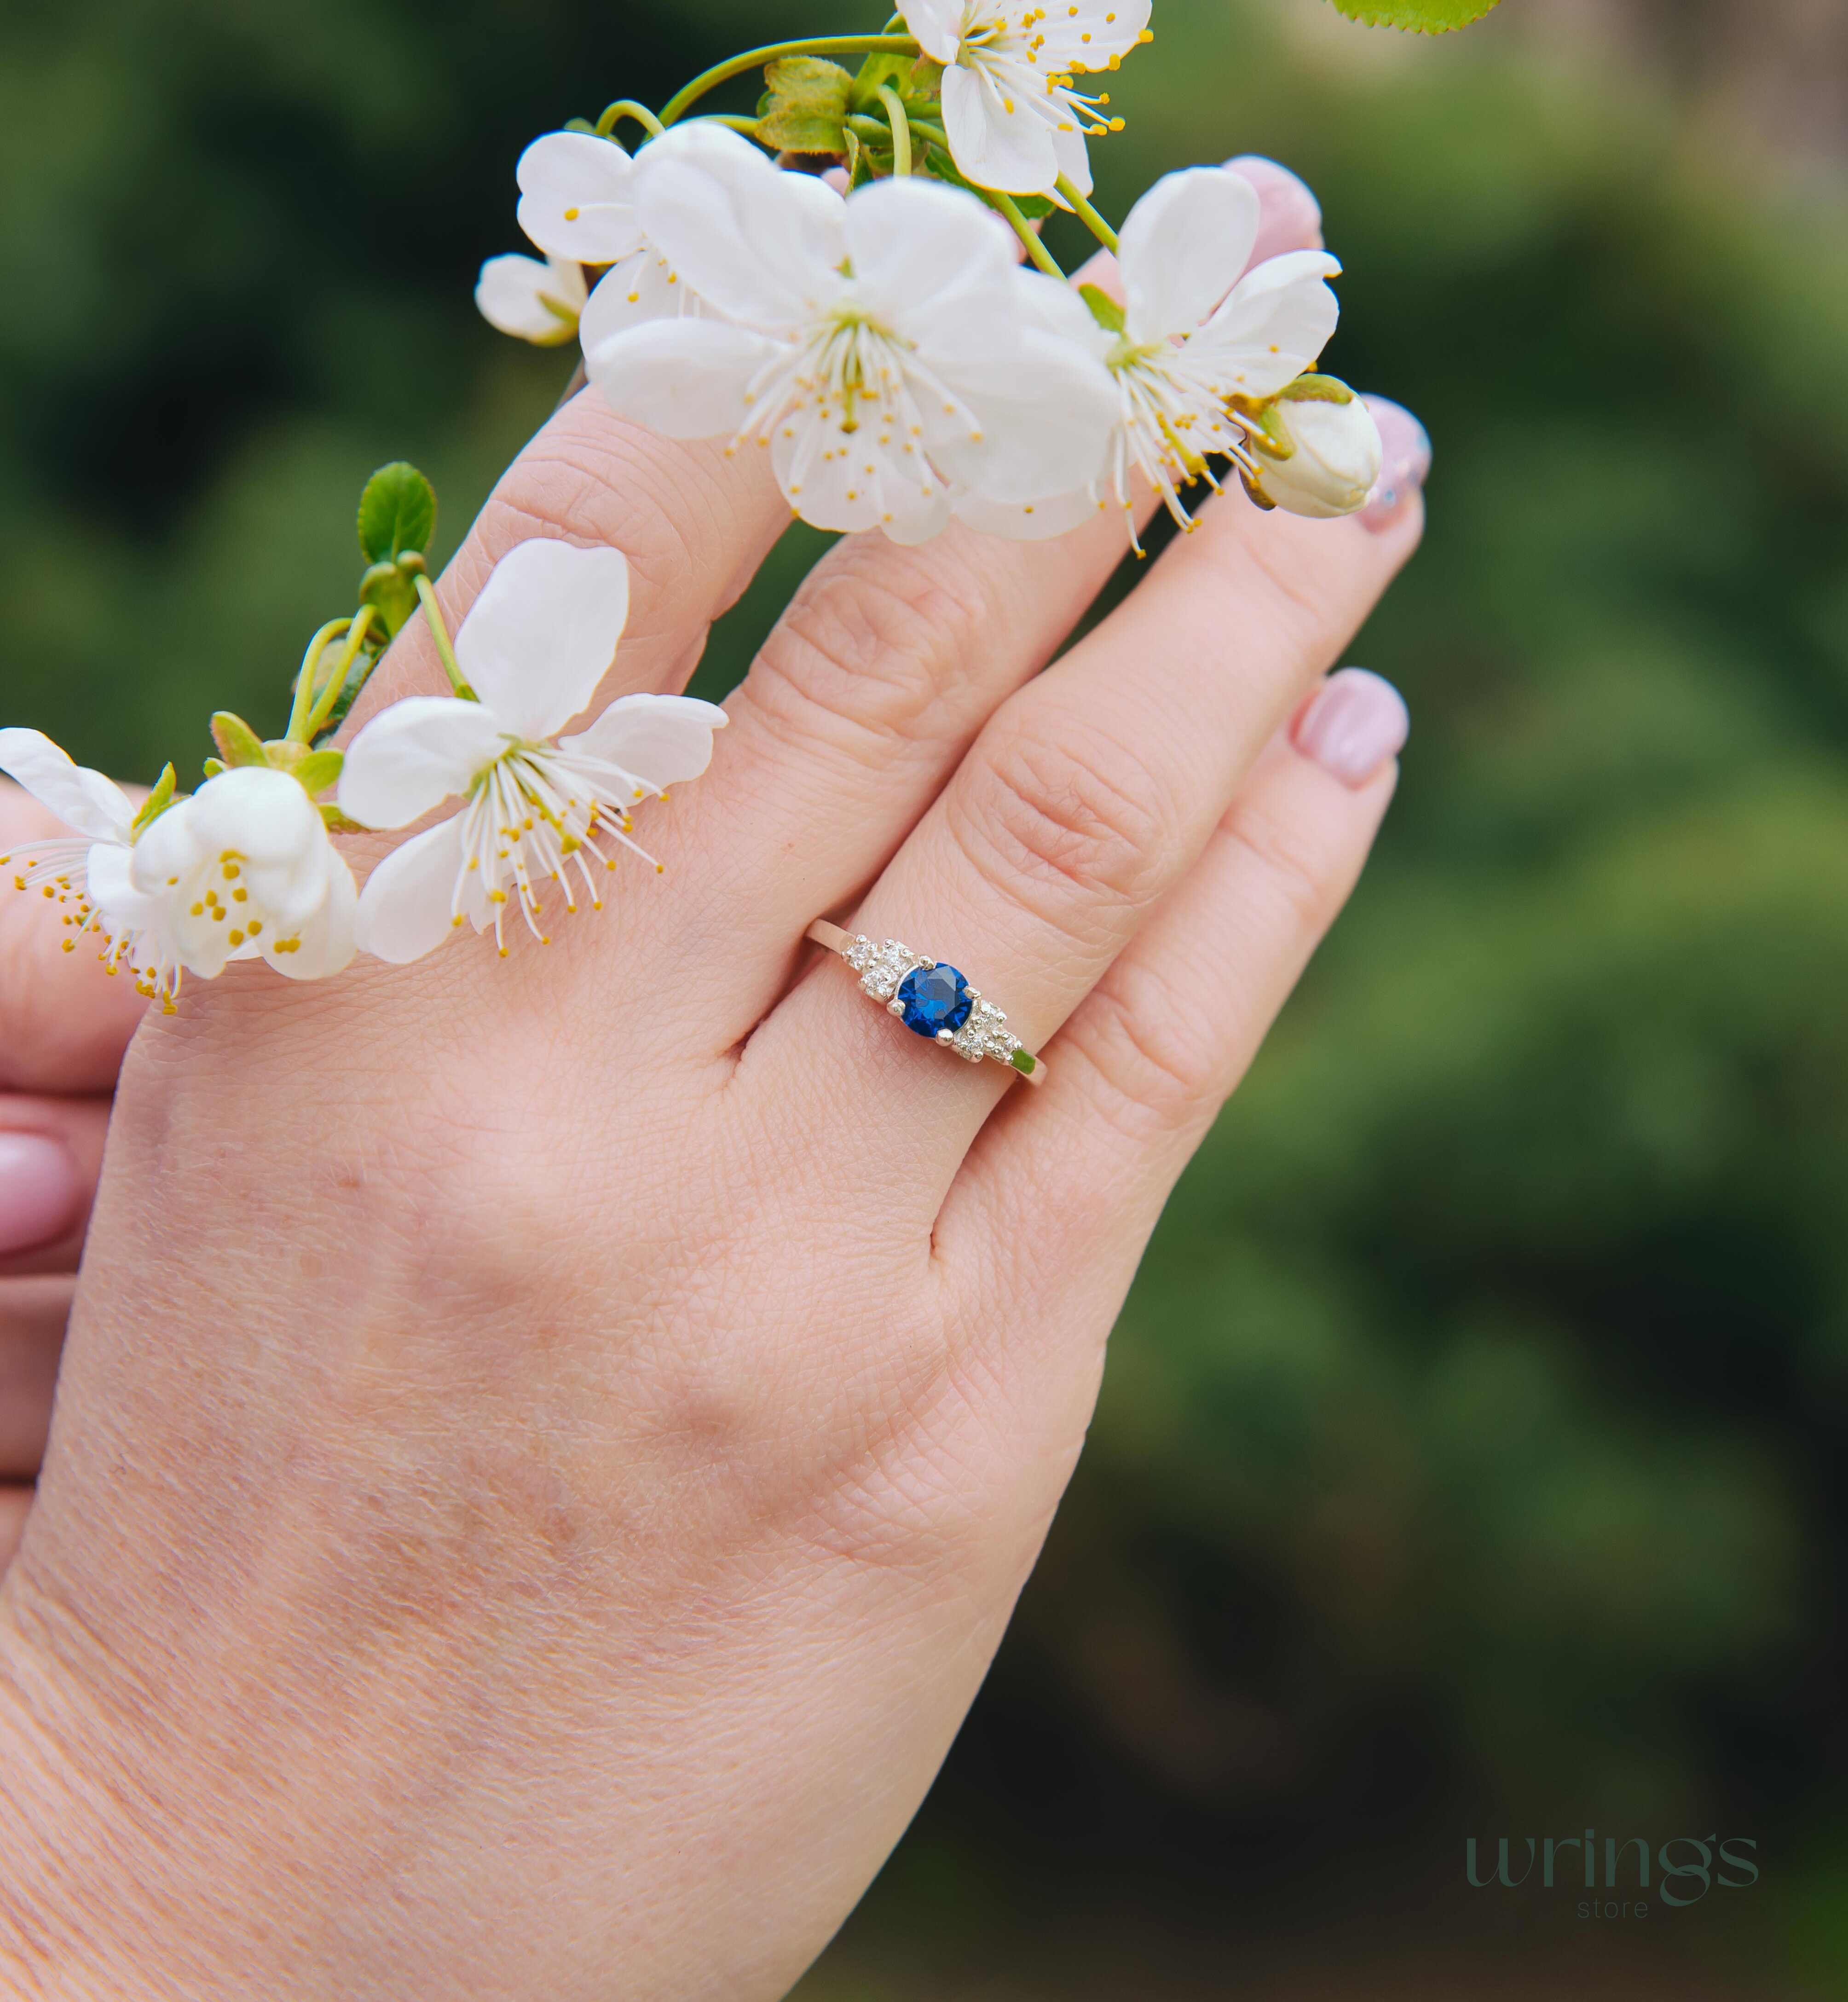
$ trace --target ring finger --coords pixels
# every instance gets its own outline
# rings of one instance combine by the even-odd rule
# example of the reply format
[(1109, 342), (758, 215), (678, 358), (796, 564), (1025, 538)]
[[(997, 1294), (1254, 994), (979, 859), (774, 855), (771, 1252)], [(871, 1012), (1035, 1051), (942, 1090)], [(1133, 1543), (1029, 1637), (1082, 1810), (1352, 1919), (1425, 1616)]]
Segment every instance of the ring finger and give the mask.
[[(1423, 510), (1412, 500), (1383, 529), (1258, 514), (1240, 494), (1227, 494), (1201, 512), (1198, 533), (1175, 544), (1146, 584), (1083, 644), (1002, 706), (875, 888), (853, 929), (950, 959), (1009, 1015), (1009, 1027), (1034, 1052), (1061, 1026), (1203, 851), (1257, 756), (1312, 683), (1333, 664), (1420, 537)], [(753, 1052), (786, 1090), (790, 1066), (812, 1076), (819, 1052), (834, 1052), (828, 1090), (797, 1095), (813, 1108), (818, 1142), (864, 1152), (863, 1170), (882, 1202), (901, 1200), (933, 1217), (974, 1136), (1006, 1086), (1006, 1072), (989, 1062), (976, 1075), (881, 1022), (842, 967), (818, 967), (760, 1031)], [(910, 1143), (897, 1160), (890, 1145), (891, 1116), (901, 1106)]]

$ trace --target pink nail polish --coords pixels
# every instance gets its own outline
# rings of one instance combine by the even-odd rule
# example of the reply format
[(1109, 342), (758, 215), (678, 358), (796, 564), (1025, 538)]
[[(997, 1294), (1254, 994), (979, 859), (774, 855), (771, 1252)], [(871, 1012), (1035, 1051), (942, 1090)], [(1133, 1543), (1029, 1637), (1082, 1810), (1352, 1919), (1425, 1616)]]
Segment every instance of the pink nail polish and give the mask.
[(1402, 750), (1409, 737), (1410, 718), (1403, 699), (1391, 684), (1366, 670), (1350, 667), (1330, 677), (1298, 715), (1291, 733), (1296, 749), (1352, 790), (1361, 790)]
[(1261, 201), (1259, 234), (1250, 262), (1253, 266), (1286, 252), (1323, 247), (1322, 216), (1318, 201), (1306, 183), (1285, 166), (1262, 155), (1244, 155), (1226, 162), (1226, 166), (1252, 184)]
[(56, 1140), (36, 1133), (0, 1133), (0, 1257), (26, 1252), (57, 1239), (75, 1222), (83, 1197), (76, 1166), (66, 1149)]
[(1369, 528), (1379, 529), (1391, 523), (1410, 493), (1423, 488), (1433, 464), (1431, 441), (1423, 425), (1409, 410), (1384, 397), (1366, 394), (1362, 399), (1373, 414), (1380, 432), (1383, 449), (1381, 475), (1358, 518)]

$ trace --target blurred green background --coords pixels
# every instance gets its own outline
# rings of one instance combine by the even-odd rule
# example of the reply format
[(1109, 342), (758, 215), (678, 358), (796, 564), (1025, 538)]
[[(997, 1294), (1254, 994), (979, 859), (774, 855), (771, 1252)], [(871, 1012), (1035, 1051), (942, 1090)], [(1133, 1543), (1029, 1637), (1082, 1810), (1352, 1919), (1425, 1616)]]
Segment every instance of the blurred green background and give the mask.
[[(988, 1689), (913, 1833), (802, 1994), (811, 2002), (1110, 1996), (1847, 1993), (1848, 1086), (1848, 204), (1839, 174), (1786, 172), (1659, 77), (1510, 18), (1438, 44), (1369, 34), (1309, 0), (1159, 0), (1157, 41), (1117, 82), (1129, 131), (1099, 149), (1102, 197), (1117, 211), (1158, 171), (1248, 149), (1285, 159), (1316, 185), (1348, 273), (1332, 368), (1417, 409), (1437, 441), (1428, 546), (1355, 651), (1406, 690), (1416, 723), (1400, 800), (1361, 895), (1173, 1203), (1121, 1324), (1090, 1452)], [(502, 341), (472, 311), (478, 261), (515, 245), (512, 166), (527, 138), (624, 93), (658, 102), (693, 69), (750, 41), (873, 16), (846, 6), (570, 0), (10, 1), (0, 25), (0, 712), (131, 778), (204, 755), (204, 713), (226, 704), (270, 727), (307, 632), (350, 601), (353, 500), (367, 470), (404, 454), (436, 477), (448, 547), (550, 404), (570, 361)], [(1760, 1883), (1627, 1924), (1580, 1920), (1571, 1896), (1469, 1888), (1463, 1839), (1582, 1832), (1756, 1838)], [(729, 687), (821, 539), (796, 535), (714, 640), (699, 687)]]

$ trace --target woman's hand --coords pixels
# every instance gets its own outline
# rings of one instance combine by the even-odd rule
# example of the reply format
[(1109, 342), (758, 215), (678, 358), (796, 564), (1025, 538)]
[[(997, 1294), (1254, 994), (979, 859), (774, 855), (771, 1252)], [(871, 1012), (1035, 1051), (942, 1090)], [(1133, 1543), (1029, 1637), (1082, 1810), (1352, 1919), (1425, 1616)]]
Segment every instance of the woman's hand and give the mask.
[[(459, 938), (429, 961), (299, 990), (234, 973), (144, 1029), (125, 1068), (37, 1502), (0, 1599), (0, 1963), (26, 1993), (119, 1997), (774, 1997), (849, 1911), (915, 1809), (983, 1676), (1083, 1441), (1111, 1324), (1163, 1200), (1355, 879), (1393, 789), (1403, 712), (1370, 677), (1317, 686), (1417, 538), (1421, 509), (1410, 493), (1383, 521), (1310, 523), (1217, 499), (1117, 612), (1041, 673), (1122, 553), (1119, 521), (1027, 548), (956, 533), (917, 552), (868, 537), (841, 544), (808, 580), (737, 695), (710, 775), (642, 824), (668, 872), (612, 877), (605, 911), (557, 923), (550, 947)], [(630, 630), (605, 693), (678, 688), (787, 517), (755, 455), (672, 445), (617, 424), (592, 393), (570, 403), (513, 468), (441, 588), (452, 625), (509, 546), (536, 534), (622, 548), (634, 573)], [(818, 913), (954, 959), (1049, 1062), (1037, 1092), (925, 1048), (801, 939)], [(107, 1036), (65, 1061), (6, 1081), (42, 1092), (106, 1088)], [(420, 630), (387, 664), (392, 693), (441, 685)], [(91, 1150), (101, 1119), (35, 1099)]]

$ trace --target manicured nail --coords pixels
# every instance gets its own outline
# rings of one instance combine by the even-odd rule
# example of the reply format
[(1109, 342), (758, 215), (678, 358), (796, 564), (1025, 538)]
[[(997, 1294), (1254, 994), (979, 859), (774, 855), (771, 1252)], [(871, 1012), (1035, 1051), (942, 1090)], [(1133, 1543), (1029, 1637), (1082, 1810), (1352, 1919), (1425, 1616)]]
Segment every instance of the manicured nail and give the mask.
[(1264, 156), (1244, 155), (1225, 163), (1255, 187), (1261, 201), (1259, 235), (1250, 261), (1253, 266), (1285, 252), (1323, 247), (1322, 215), (1318, 202), (1309, 187), (1288, 169)]
[(1432, 466), (1431, 440), (1423, 425), (1408, 410), (1383, 397), (1367, 394), (1362, 399), (1373, 414), (1381, 435), (1383, 450), (1381, 475), (1358, 518), (1370, 528), (1382, 529), (1391, 522), (1410, 494), (1424, 487)]
[(76, 1220), (82, 1196), (77, 1167), (67, 1149), (59, 1142), (39, 1134), (0, 1132), (0, 1257), (28, 1252), (61, 1236)]
[(1296, 748), (1352, 790), (1361, 790), (1403, 748), (1410, 734), (1410, 716), (1403, 698), (1391, 684), (1367, 670), (1349, 667), (1332, 675), (1299, 713), (1291, 734)]

